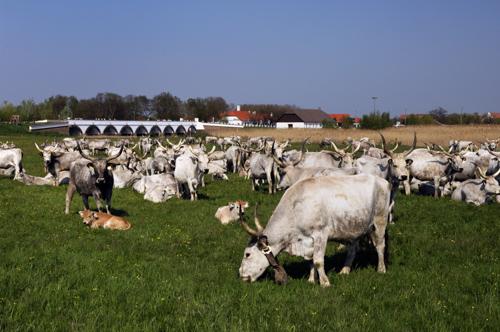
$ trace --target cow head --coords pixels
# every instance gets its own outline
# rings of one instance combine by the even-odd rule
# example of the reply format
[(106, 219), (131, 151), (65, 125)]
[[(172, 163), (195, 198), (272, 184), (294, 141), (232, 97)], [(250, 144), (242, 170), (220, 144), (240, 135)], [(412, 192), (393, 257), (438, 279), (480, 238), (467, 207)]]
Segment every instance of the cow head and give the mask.
[(353, 158), (356, 152), (360, 149), (361, 145), (362, 144), (357, 144), (356, 148), (352, 148), (351, 152), (348, 152), (348, 149), (353, 146), (351, 145), (350, 145), (344, 149), (340, 149), (336, 146), (334, 142), (332, 140), (331, 144), (342, 160), (341, 159), (340, 167), (353, 167), (354, 158)]
[(54, 157), (55, 158), (60, 157), (65, 152), (60, 150), (60, 148), (51, 145), (45, 146), (43, 150), (36, 144), (38, 143), (34, 143), (37, 149), (40, 153), (42, 156), (44, 161), (44, 165), (46, 169), (52, 162)]
[(106, 174), (110, 174), (112, 168), (108, 164), (111, 160), (115, 159), (120, 156), (123, 150), (124, 146), (122, 145), (118, 153), (114, 155), (107, 158), (97, 158), (91, 157), (85, 154), (81, 149), (79, 143), (77, 143), (77, 148), (81, 156), (85, 159), (91, 161), (87, 165), (92, 173), (96, 179), (96, 184), (100, 184), (105, 183), (106, 179)]
[(83, 218), (83, 223), (88, 226), (91, 226), (92, 224), (98, 217), (96, 213), (92, 211), (88, 210), (82, 210), (84, 211), (79, 211), (79, 215)]
[(487, 176), (479, 166), (477, 169), (479, 176), (482, 180), (482, 186), (484, 187), (480, 188), (485, 191), (490, 200), (495, 200), (500, 203), (500, 187), (499, 183), (496, 178), (496, 177), (500, 175), (500, 169), (495, 173), (491, 175)]
[(394, 170), (399, 178), (402, 179), (405, 192), (406, 195), (410, 195), (410, 185), (409, 181), (410, 175), (410, 169), (414, 159), (408, 158), (409, 154), (416, 148), (416, 140), (417, 142), (416, 132), (414, 132), (413, 142), (412, 146), (409, 150), (399, 153), (394, 153), (395, 149), (388, 151), (386, 142), (384, 137), (380, 132), (379, 134), (382, 140), (382, 148), (384, 153), (392, 159), (393, 163)]
[(275, 281), (279, 284), (285, 284), (287, 281), (287, 276), (285, 271), (281, 265), (278, 262), (272, 251), (273, 248), (269, 245), (267, 237), (263, 233), (264, 230), (257, 217), (257, 203), (255, 209), (255, 220), (256, 230), (252, 229), (240, 216), (240, 223), (242, 226), (252, 237), (249, 245), (245, 248), (243, 258), (239, 270), (240, 277), (243, 281), (250, 282), (256, 281), (265, 271), (270, 264), (275, 272)]
[[(210, 161), (209, 158), (208, 154), (200, 150), (198, 151), (193, 150), (190, 146), (188, 146), (191, 154), (194, 162), (196, 162), (200, 171), (206, 174), (208, 173), (209, 169), (208, 165)], [(209, 153), (210, 155), (215, 149), (215, 145)]]

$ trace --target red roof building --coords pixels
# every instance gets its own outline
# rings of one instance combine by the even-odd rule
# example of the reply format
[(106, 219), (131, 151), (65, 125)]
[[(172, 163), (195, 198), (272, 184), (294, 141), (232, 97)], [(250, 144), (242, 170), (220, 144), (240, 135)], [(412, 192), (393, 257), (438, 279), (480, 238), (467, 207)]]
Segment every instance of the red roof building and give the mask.
[(498, 112), (489, 112), (488, 114), (491, 118), (496, 119), (500, 119), (500, 113)]

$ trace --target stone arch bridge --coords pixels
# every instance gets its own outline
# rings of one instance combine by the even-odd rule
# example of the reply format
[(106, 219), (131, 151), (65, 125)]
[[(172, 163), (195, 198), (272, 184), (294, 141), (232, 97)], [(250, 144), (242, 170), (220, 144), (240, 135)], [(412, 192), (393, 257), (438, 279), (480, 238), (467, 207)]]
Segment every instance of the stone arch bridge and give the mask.
[(86, 135), (90, 136), (95, 135), (120, 135), (124, 136), (131, 135), (136, 135), (140, 136), (149, 135), (171, 135), (175, 134), (180, 135), (193, 134), (200, 130), (204, 129), (203, 124), (199, 122), (185, 121), (132, 121), (110, 120), (68, 120), (68, 129), (70, 135)]

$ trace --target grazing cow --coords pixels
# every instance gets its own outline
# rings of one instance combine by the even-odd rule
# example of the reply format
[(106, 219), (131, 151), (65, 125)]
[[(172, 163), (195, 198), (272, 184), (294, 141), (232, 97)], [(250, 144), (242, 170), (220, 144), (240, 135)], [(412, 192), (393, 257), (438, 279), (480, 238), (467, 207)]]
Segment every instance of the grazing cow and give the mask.
[(12, 148), (8, 149), (0, 149), (0, 169), (5, 170), (5, 174), (11, 174), (11, 168), (15, 169), (14, 170), (14, 177), (15, 179), (19, 178), (24, 171), (22, 163), (23, 154), (21, 149), (17, 148)]
[(227, 164), (226, 160), (210, 160), (208, 164), (208, 174), (211, 174), (213, 179), (220, 178), (218, 179), (229, 180), (226, 174), (227, 170)]
[(179, 187), (178, 193), (179, 197), (184, 193), (189, 193), (191, 200), (197, 200), (197, 188), (199, 184), (204, 184), (203, 176), (208, 172), (208, 156), (203, 152), (195, 152), (189, 145), (187, 151), (177, 158), (175, 172), (174, 170), (174, 175)]
[(481, 179), (473, 179), (467, 180), (459, 184), (457, 188), (453, 192), (451, 196), (452, 200), (463, 201), (479, 205), (491, 202), (495, 202), (500, 203), (500, 189), (499, 182), (495, 178), (500, 175), (500, 170), (490, 176), (486, 176), (480, 168), (477, 168)]
[(123, 218), (109, 214), (101, 212), (95, 212), (88, 210), (79, 211), (80, 216), (83, 218), (83, 223), (93, 229), (101, 228), (105, 229), (118, 230), (127, 230), (131, 228), (131, 224)]
[(235, 173), (239, 171), (239, 167), (241, 162), (240, 160), (241, 156), (241, 147), (240, 147), (236, 145), (231, 145), (225, 152), (225, 158), (227, 162), (228, 169), (232, 171), (232, 173)]
[(110, 148), (111, 144), (111, 141), (108, 139), (100, 139), (98, 140), (92, 140), (88, 142), (88, 147), (91, 151), (93, 155), (97, 151), (106, 151)]
[(99, 211), (101, 210), (101, 199), (105, 201), (106, 211), (110, 213), (112, 193), (114, 182), (113, 176), (109, 162), (121, 154), (123, 147), (116, 155), (106, 158), (94, 158), (83, 153), (79, 145), (76, 146), (82, 158), (76, 161), (71, 165), (70, 172), (70, 180), (66, 195), (66, 202), (65, 213), (68, 215), (70, 206), (75, 190), (81, 195), (85, 208), (89, 210), (88, 197), (93, 196)]
[(305, 179), (297, 183), (285, 192), (264, 229), (255, 217), (256, 231), (243, 222), (241, 224), (253, 239), (245, 250), (239, 273), (241, 280), (253, 282), (271, 265), (275, 271), (275, 278), (278, 283), (286, 282), (286, 274), (283, 268), (278, 262), (276, 256), (283, 251), (312, 261), (309, 278), (309, 282), (316, 282), (316, 271), (318, 272), (320, 284), (325, 287), (331, 285), (324, 269), (324, 258), (328, 240), (340, 241), (350, 244), (343, 272), (348, 273), (354, 259), (356, 245), (359, 239), (365, 235), (369, 234), (378, 254), (378, 272), (384, 273), (386, 269), (384, 258), (386, 230), (391, 208), (389, 183), (385, 180), (371, 175), (363, 174), (350, 176), (331, 176)]
[(215, 214), (215, 218), (219, 220), (221, 224), (226, 225), (230, 223), (239, 219), (244, 213), (245, 209), (249, 207), (249, 203), (246, 201), (238, 200), (234, 202), (229, 202), (228, 205), (218, 208)]

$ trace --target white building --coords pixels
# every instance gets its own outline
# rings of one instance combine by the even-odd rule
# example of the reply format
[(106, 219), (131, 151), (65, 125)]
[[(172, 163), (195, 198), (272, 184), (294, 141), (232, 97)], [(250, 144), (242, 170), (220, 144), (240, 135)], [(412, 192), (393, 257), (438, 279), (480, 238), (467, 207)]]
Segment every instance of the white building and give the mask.
[(302, 109), (297, 109), (297, 110), (290, 112), (285, 113), (278, 118), (276, 125), (276, 129), (306, 128), (322, 128), (322, 121), (329, 119), (328, 114), (319, 109), (310, 109), (306, 110)]

